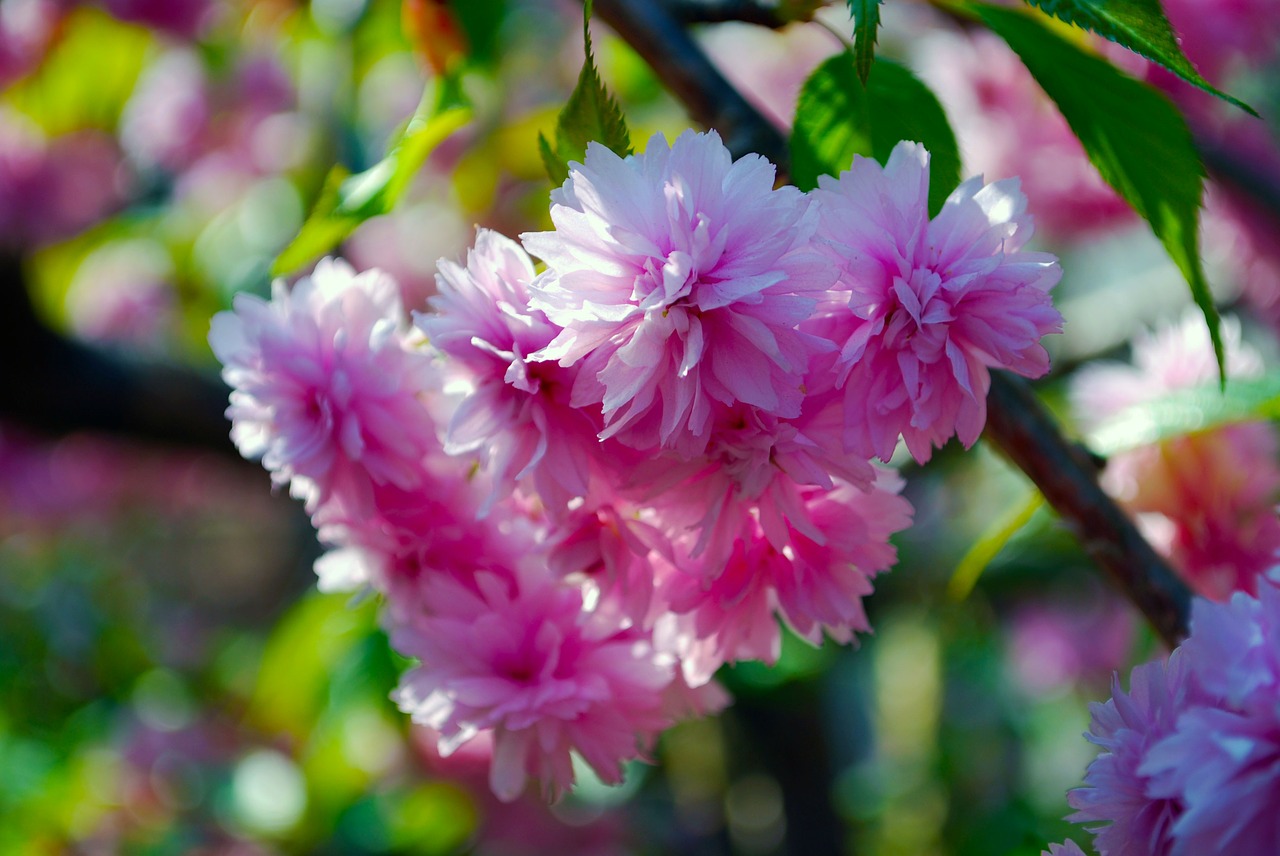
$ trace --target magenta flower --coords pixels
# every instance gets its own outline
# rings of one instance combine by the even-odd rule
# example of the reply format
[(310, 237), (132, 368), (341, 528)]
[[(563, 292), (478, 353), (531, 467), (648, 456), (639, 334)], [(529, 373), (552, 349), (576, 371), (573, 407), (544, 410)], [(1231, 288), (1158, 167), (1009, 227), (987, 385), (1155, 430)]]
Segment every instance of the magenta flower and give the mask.
[(439, 576), (429, 582), (430, 613), (396, 631), (397, 648), (423, 662), (404, 677), (395, 699), (417, 722), (441, 733), (440, 752), (446, 755), (482, 732), (492, 732), (494, 753), (489, 782), (495, 794), (506, 802), (518, 797), (531, 777), (554, 797), (574, 782), (570, 752), (577, 752), (606, 783), (621, 781), (621, 762), (641, 756), (656, 734), (674, 722), (664, 708), (664, 693), (675, 677), (669, 657), (656, 653), (644, 636), (592, 621), (579, 589), (525, 572), (516, 582), (483, 572), (467, 582)]
[(773, 664), (780, 654), (781, 634), (777, 618), (782, 618), (797, 635), (818, 646), (825, 633), (840, 643), (851, 643), (855, 633), (871, 630), (861, 600), (872, 592), (871, 578), (893, 565), (897, 554), (888, 537), (910, 525), (912, 511), (909, 502), (897, 495), (903, 483), (895, 474), (882, 470), (875, 485), (866, 490), (838, 482), (831, 491), (814, 488), (795, 489), (795, 503), (802, 508), (807, 532), (786, 523), (782, 538), (771, 537), (753, 515), (742, 516), (726, 560), (715, 557), (698, 561), (685, 557), (661, 574), (660, 597), (679, 618), (662, 626), (664, 644), (680, 653), (686, 679), (696, 685), (706, 681), (722, 663), (754, 659)]
[(717, 408), (741, 402), (784, 417), (798, 415), (803, 397), (802, 380), (811, 356), (827, 347), (825, 341), (797, 331), (835, 275), (807, 246), (814, 226), (804, 197), (792, 187), (774, 189), (775, 168), (756, 154), (734, 161), (716, 133), (685, 132), (671, 145), (655, 134), (644, 153), (622, 159), (601, 145), (589, 145), (584, 165), (575, 164), (566, 183), (552, 194), (555, 231), (523, 235), (525, 246), (549, 265), (548, 274), (533, 285), (531, 304), (564, 330), (534, 357), (580, 367), (572, 401), (577, 406), (600, 402), (606, 424), (602, 437), (616, 436), (637, 449), (673, 448), (686, 457), (700, 455), (708, 441)]
[(290, 290), (282, 280), (275, 281), (271, 302), (246, 294), (236, 295), (234, 312), (222, 312), (213, 318), (209, 342), (223, 365), (223, 378), (233, 388), (228, 416), (232, 421), (231, 437), (243, 456), (262, 461), (277, 484), (285, 484), (314, 511), (338, 479), (356, 479), (408, 489), (422, 481), (422, 461), (435, 444), (435, 428), (422, 399), (431, 382), (429, 358), (406, 346), (407, 325), (394, 281), (374, 270), (358, 275), (343, 261), (323, 260)]
[(560, 331), (541, 312), (529, 308), (529, 285), (535, 276), (532, 262), (520, 245), (491, 230), (481, 229), (463, 267), (441, 259), (437, 276), (439, 295), (431, 299), (432, 314), (416, 314), (415, 323), (427, 335), (432, 346), (446, 356), (446, 369), (464, 393), (449, 423), (445, 449), (450, 455), (476, 453), (494, 478), (492, 500), (507, 495), (516, 483), (528, 477), (543, 503), (560, 510), (572, 499), (586, 495), (600, 426), (585, 411), (569, 406), (574, 372), (553, 363), (529, 360), (530, 355), (548, 345)]
[(846, 395), (846, 444), (850, 451), (889, 460), (900, 434), (919, 463), (955, 434), (966, 447), (975, 442), (985, 423), (989, 368), (1003, 368), (1031, 378), (1041, 376), (1050, 366), (1040, 337), (1060, 330), (1062, 321), (1048, 294), (1062, 273), (1053, 255), (1019, 251), (1033, 227), (1015, 179), (984, 186), (979, 177), (966, 181), (950, 195), (937, 217), (928, 219), (928, 153), (916, 143), (899, 143), (883, 168), (872, 159), (856, 157), (852, 168), (837, 179), (822, 177), (813, 197), (819, 209), (818, 243), (842, 271), (837, 288), (847, 295), (847, 305), (836, 314), (841, 352), (837, 367)]

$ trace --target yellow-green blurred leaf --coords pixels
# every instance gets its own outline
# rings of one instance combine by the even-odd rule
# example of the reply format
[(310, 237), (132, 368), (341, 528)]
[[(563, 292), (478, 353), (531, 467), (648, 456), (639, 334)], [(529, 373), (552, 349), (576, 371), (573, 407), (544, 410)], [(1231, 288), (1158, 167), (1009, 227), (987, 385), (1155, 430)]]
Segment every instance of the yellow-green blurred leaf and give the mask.
[(349, 595), (323, 595), (314, 593), (305, 597), (284, 616), (271, 635), (264, 651), (248, 713), (249, 720), (266, 731), (290, 733), (301, 739), (307, 736), (323, 708), (330, 675), (340, 658), (375, 629), (375, 608), (371, 600), (352, 608)]
[(391, 211), (435, 148), (471, 120), (472, 112), (455, 79), (443, 77), (437, 81), (433, 108), (421, 111), (408, 124), (385, 158), (368, 169), (353, 175), (340, 165), (333, 168), (316, 203), (297, 236), (281, 253), (272, 265), (272, 275), (282, 275), (294, 272), (333, 249), (360, 224), (371, 218)]
[(957, 564), (948, 586), (948, 593), (954, 600), (962, 600), (968, 596), (984, 571), (1007, 544), (1031, 519), (1034, 514), (1044, 503), (1044, 496), (1034, 488), (1025, 500), (1007, 509), (975, 542)]
[(155, 42), (151, 34), (144, 28), (123, 24), (90, 5), (73, 9), (64, 22), (62, 36), (35, 74), (19, 82), (3, 95), (3, 102), (33, 119), (50, 137), (87, 128), (113, 130)]

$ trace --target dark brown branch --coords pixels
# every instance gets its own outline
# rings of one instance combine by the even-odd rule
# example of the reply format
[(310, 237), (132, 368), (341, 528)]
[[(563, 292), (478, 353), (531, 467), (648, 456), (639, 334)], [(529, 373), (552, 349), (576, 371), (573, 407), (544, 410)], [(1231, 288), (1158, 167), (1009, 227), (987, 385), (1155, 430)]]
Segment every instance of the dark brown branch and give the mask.
[(1005, 372), (993, 372), (985, 435), (1032, 480), (1078, 539), (1089, 556), (1104, 569), (1171, 648), (1187, 635), (1191, 593), (1138, 531), (1131, 520), (1098, 485), (1093, 458), (1085, 448), (1065, 440), (1052, 416), (1024, 381)]
[(672, 17), (683, 24), (741, 22), (776, 29), (787, 25), (789, 21), (779, 13), (778, 5), (759, 2), (755, 0), (662, 0)]
[(231, 456), (237, 454), (229, 439), (229, 424), (223, 414), (228, 402), (228, 389), (215, 374), (198, 372), (189, 368), (132, 358), (64, 337), (47, 327), (34, 312), (24, 281), (18, 257), (0, 254), (0, 366), (0, 417), (55, 436), (76, 431), (94, 431), (180, 446), (214, 450)]
[(781, 174), (788, 160), (786, 142), (780, 130), (763, 117), (721, 74), (684, 28), (661, 4), (652, 0), (595, 0), (595, 13), (607, 23), (649, 63), (675, 97), (684, 103), (694, 121), (717, 130), (736, 157), (749, 152), (759, 153), (777, 165)]
[[(1176, 645), (1187, 633), (1190, 593), (1168, 566), (1151, 548), (1125, 513), (1099, 488), (1094, 461), (1084, 449), (1070, 443), (1027, 385), (1013, 376), (993, 373), (986, 436), (1030, 477), (1092, 558), (1133, 601), (1168, 645)], [(621, 37), (641, 53), (675, 95), (685, 103), (695, 121), (720, 131), (735, 157), (754, 151), (763, 154), (785, 171), (788, 162), (786, 143), (781, 132), (752, 108), (725, 107), (731, 87), (661, 5), (647, 0), (596, 0), (596, 9)], [(744, 103), (735, 91), (735, 103)]]

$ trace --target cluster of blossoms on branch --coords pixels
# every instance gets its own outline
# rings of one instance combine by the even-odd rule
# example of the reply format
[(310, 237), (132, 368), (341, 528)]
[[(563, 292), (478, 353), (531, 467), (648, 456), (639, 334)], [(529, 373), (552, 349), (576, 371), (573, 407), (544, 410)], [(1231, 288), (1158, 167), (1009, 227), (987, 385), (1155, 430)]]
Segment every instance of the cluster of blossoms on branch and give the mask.
[(481, 229), (464, 263), (440, 262), (437, 294), (410, 325), (390, 277), (326, 260), (291, 289), (279, 281), (269, 302), (245, 294), (214, 320), (210, 339), (232, 391), (233, 438), (245, 457), (261, 458), (276, 482), (303, 500), (329, 552), (316, 565), (322, 589), (372, 587), (386, 598), (385, 619), (396, 648), (420, 662), (403, 677), (396, 699), (449, 752), (480, 734), (492, 739), (491, 787), (512, 800), (534, 778), (552, 795), (573, 784), (573, 753), (609, 783), (679, 717), (716, 709), (726, 698), (711, 678), (722, 664), (779, 657), (782, 622), (813, 644), (870, 630), (861, 600), (896, 557), (888, 537), (911, 523), (899, 476), (872, 460), (888, 461), (901, 439), (920, 463), (953, 436), (971, 445), (983, 428), (990, 367), (1039, 377), (1049, 366), (1040, 338), (1061, 328), (1049, 295), (1061, 272), (1053, 256), (1020, 250), (1033, 228), (1016, 181), (965, 181), (931, 219), (928, 209), (928, 155), (919, 144), (900, 143), (884, 166), (865, 158), (809, 194), (775, 184), (775, 168), (758, 155), (734, 161), (716, 134), (687, 132), (671, 143), (656, 135), (641, 154), (622, 157), (594, 143), (551, 199), (553, 230), (512, 239)]

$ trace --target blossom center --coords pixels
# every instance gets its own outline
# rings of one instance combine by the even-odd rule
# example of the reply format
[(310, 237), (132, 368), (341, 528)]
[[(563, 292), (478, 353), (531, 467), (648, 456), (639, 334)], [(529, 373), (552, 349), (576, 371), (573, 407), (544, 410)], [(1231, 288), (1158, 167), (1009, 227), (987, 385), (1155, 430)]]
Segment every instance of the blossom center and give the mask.
[(912, 270), (907, 278), (899, 276), (894, 278), (885, 319), (885, 340), (893, 347), (908, 348), (922, 344), (915, 341), (916, 337), (935, 325), (944, 325), (955, 318), (951, 308), (943, 293), (943, 277), (930, 268), (918, 268)]

